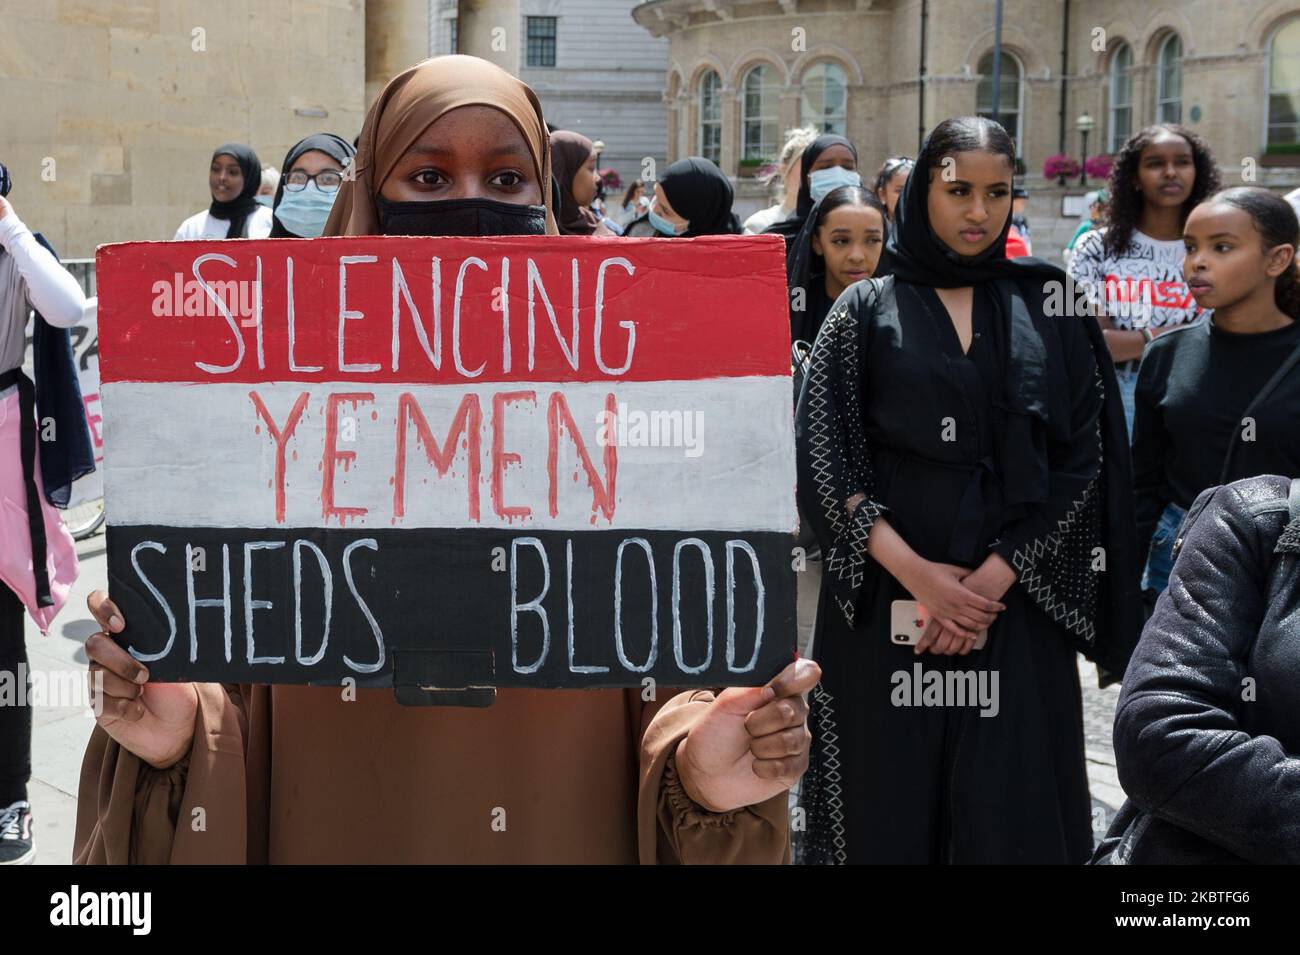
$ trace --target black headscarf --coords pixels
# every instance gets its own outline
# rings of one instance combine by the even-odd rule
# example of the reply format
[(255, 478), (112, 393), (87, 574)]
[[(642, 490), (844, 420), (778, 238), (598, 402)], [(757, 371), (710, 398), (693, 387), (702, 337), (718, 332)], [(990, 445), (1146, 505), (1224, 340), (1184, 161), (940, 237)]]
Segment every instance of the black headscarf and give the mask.
[(1007, 259), (1005, 250), (1011, 219), (1009, 213), (995, 242), (976, 257), (961, 256), (945, 245), (933, 231), (928, 218), (928, 197), (932, 162), (936, 168), (941, 157), (933, 156), (928, 137), (896, 205), (892, 232), (887, 244), (892, 272), (897, 278), (910, 284), (944, 288), (967, 287), (1001, 279), (1065, 280), (1064, 271), (1048, 262), (1034, 258)]
[(254, 198), (261, 184), (261, 165), (257, 155), (251, 147), (241, 143), (229, 142), (217, 148), (212, 155), (213, 160), (222, 155), (228, 155), (236, 160), (243, 174), (243, 189), (235, 199), (227, 202), (212, 200), (208, 211), (213, 218), (230, 221), (227, 238), (244, 238), (247, 217), (259, 207)]
[(1103, 668), (1120, 674), (1141, 628), (1135, 522), (1129, 442), (1113, 364), (1099, 324), (1088, 315), (1044, 319), (1046, 301), (1053, 293), (1077, 302), (1073, 287), (1063, 270), (1037, 258), (1006, 259), (1005, 246), (1010, 224), (1010, 207), (997, 240), (976, 257), (958, 255), (936, 236), (928, 218), (929, 173), (943, 158), (934, 154), (928, 137), (896, 206), (893, 230), (886, 245), (895, 281), (935, 288), (986, 287), (995, 312), (991, 324), (1001, 357), (1000, 394), (995, 396), (997, 453), (1005, 514), (1010, 518), (1047, 499), (1049, 467), (1046, 427), (1049, 416), (1049, 389), (1061, 384), (1047, 379), (1047, 346), (1038, 328), (1043, 320), (1080, 322), (1091, 345), (1102, 382), (1103, 400), (1099, 423), (1102, 459), (1096, 534), (1107, 560), (1107, 573), (1101, 574), (1101, 625), (1090, 655)]
[(788, 250), (795, 237), (799, 235), (814, 205), (809, 178), (812, 166), (824, 151), (834, 146), (845, 146), (852, 152), (856, 162), (858, 156), (855, 146), (846, 137), (836, 134), (823, 134), (815, 139), (805, 150), (801, 157), (800, 186), (795, 210), (785, 219), (778, 221), (765, 230), (765, 234), (779, 234), (786, 238)]
[[(284, 193), (284, 185), (295, 162), (305, 153), (311, 151), (319, 151), (328, 155), (346, 169), (356, 152), (355, 148), (343, 138), (331, 133), (318, 133), (306, 137), (290, 148), (281, 167), (281, 174), (273, 200), (273, 209), (279, 206)], [(299, 237), (283, 227), (278, 218), (274, 218), (270, 238)]]
[[(813, 250), (812, 241), (821, 212), (822, 202), (837, 193), (837, 188), (814, 203), (798, 236), (790, 246), (787, 258), (787, 283), (791, 294), (790, 311), (792, 341), (814, 342), (819, 329), (834, 302), (825, 291), (825, 258)], [(871, 277), (880, 277), (890, 274), (887, 255), (882, 247), (880, 258)], [(795, 310), (794, 290), (804, 288), (803, 310)], [(891, 231), (888, 216), (882, 212), (884, 237), (887, 242)], [(860, 189), (875, 197), (866, 187), (845, 187), (839, 189)]]
[(729, 179), (714, 163), (701, 157), (688, 157), (669, 165), (659, 184), (666, 194), (674, 211), (689, 222), (688, 230), (681, 237), (741, 233), (740, 223), (732, 210), (734, 191)]
[(590, 139), (574, 131), (558, 130), (551, 135), (550, 144), (552, 167), (552, 181), (558, 186), (560, 201), (555, 218), (563, 235), (592, 235), (600, 223), (600, 218), (589, 208), (578, 203), (572, 190), (574, 180), (579, 171), (594, 153), (594, 145)]

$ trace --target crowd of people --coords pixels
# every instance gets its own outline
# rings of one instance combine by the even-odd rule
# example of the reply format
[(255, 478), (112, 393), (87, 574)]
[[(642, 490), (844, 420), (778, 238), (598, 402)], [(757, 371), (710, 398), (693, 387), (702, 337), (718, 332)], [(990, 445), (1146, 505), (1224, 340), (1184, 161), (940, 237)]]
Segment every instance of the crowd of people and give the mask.
[[(1010, 135), (992, 120), (963, 116), (940, 122), (915, 156), (886, 157), (864, 183), (861, 144), (807, 127), (787, 133), (772, 178), (781, 199), (740, 223), (730, 179), (709, 159), (687, 156), (605, 205), (593, 141), (547, 125), (532, 89), (483, 60), (458, 56), (430, 59), (393, 78), (372, 106), (356, 141), (322, 132), (295, 143), (276, 172), (240, 142), (218, 146), (209, 165), (211, 204), (178, 227), (176, 240), (351, 235), (783, 236), (794, 374), (800, 539), (810, 560), (799, 576), (799, 659), (766, 687), (683, 693), (656, 704), (631, 691), (503, 691), (489, 710), (405, 709), (377, 690), (351, 703), (322, 688), (148, 683), (148, 669), (112, 640), (126, 625), (108, 593), (92, 593), (89, 609), (102, 630), (85, 644), (104, 704), (83, 765), (75, 850), (79, 862), (531, 861), (774, 862), (797, 862), (984, 863), (1300, 859), (1286, 813), (1300, 789), (1287, 686), (1300, 594), (1300, 494), (1289, 481), (1300, 474), (1300, 222), (1286, 199), (1261, 187), (1222, 188), (1212, 151), (1190, 128), (1168, 123), (1140, 130), (1118, 152), (1107, 189), (1089, 194), (1063, 269), (1031, 255), (1031, 230)], [(0, 551), (0, 666), (22, 659), (24, 608), (47, 623), (77, 566), (51, 503), (32, 494), (42, 480), (29, 435), (12, 425), (0, 437), (0, 495), (24, 502), (22, 529)], [(0, 197), (0, 395), (8, 421), (34, 422), (20, 355), (28, 306), (59, 330), (80, 318), (81, 292)], [(1123, 681), (1115, 729), (1120, 776), (1130, 798), (1096, 853), (1086, 766), (1078, 653), (1095, 662), (1102, 685)], [(30, 860), (30, 711), (0, 707), (0, 863)], [(960, 682), (993, 691), (984, 710), (943, 696)], [(487, 826), (489, 806), (520, 806), (507, 835)], [(190, 830), (184, 809), (199, 804), (221, 840)], [(1259, 680), (1261, 702), (1243, 701), (1242, 678)], [(900, 606), (916, 632), (899, 639)], [(340, 839), (344, 820), (365, 834)]]

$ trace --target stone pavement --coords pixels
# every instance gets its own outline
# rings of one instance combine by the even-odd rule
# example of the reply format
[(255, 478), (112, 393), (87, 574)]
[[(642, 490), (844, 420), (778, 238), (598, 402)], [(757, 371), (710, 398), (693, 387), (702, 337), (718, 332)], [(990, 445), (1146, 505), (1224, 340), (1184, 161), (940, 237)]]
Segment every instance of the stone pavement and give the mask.
[(1093, 807), (1094, 836), (1098, 841), (1103, 835), (1126, 798), (1117, 779), (1112, 739), (1112, 726), (1120, 689), (1118, 683), (1099, 691), (1095, 666), (1079, 657), (1080, 680), (1082, 685), (1085, 746), (1088, 774)]
[[(83, 697), (80, 705), (61, 697), (35, 707), (32, 756), (33, 776), (28, 788), (33, 812), (36, 864), (67, 864), (71, 862), (77, 793), (81, 762), (94, 722)], [(86, 608), (86, 595), (94, 589), (106, 587), (105, 538), (102, 531), (77, 544), (82, 571), (69, 601), (43, 637), (28, 616), (26, 641), (33, 680), (44, 679), (48, 687), (76, 687), (79, 694), (84, 692), (87, 660), (83, 645), (86, 638), (97, 630)]]

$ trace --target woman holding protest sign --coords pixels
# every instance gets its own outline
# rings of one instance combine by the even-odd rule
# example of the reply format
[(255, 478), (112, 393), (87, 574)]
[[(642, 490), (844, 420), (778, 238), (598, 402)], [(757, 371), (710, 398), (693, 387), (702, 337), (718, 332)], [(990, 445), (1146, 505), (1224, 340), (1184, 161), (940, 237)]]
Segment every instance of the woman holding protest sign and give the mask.
[(257, 155), (252, 148), (241, 143), (231, 142), (218, 147), (212, 155), (209, 171), (209, 187), (212, 201), (208, 209), (192, 215), (178, 227), (174, 240), (237, 238), (266, 238), (272, 227), (271, 208), (257, 202), (256, 196), (261, 184), (262, 169)]
[(802, 787), (809, 828), (801, 853), (808, 862), (1084, 862), (1092, 845), (1076, 650), (1082, 650), (1115, 680), (1123, 671), (1140, 627), (1131, 481), (1122, 415), (1100, 330), (1091, 319), (1063, 321), (1045, 314), (1044, 299), (1065, 274), (1040, 260), (1007, 260), (1004, 251), (1010, 219), (1014, 147), (1004, 128), (985, 118), (946, 120), (930, 134), (899, 200), (888, 247), (893, 275), (855, 283), (836, 301), (817, 338), (797, 412), (800, 504), (821, 543), (825, 570), (815, 647), (825, 675), (812, 697), (813, 754)]
[[(25, 610), (44, 633), (66, 600), (79, 568), (73, 541), (53, 505), (66, 506), (71, 482), (94, 467), (70, 347), (65, 329), (81, 321), (86, 301), (77, 282), (21, 220), (8, 200), (9, 174), (0, 163), (0, 669), (18, 698), (0, 699), (0, 865), (29, 863), (35, 858), (31, 811), (26, 788), (31, 770), (32, 707), (27, 699), (28, 669), (25, 636)], [(22, 371), (28, 318), (32, 308), (38, 312), (34, 334), (35, 385)], [(37, 432), (38, 414), (44, 433)]]
[(345, 139), (330, 133), (318, 133), (304, 138), (289, 149), (282, 166), (284, 172), (279, 179), (272, 204), (274, 218), (269, 238), (313, 238), (321, 235), (347, 167), (355, 154), (355, 149)]
[[(655, 703), (638, 691), (501, 690), (490, 708), (405, 708), (395, 702), (392, 691), (319, 687), (148, 683), (148, 671), (107, 634), (121, 634), (126, 624), (108, 595), (97, 591), (88, 602), (103, 631), (86, 642), (92, 671), (103, 679), (103, 711), (84, 760), (75, 851), (82, 862), (753, 862), (780, 862), (787, 858), (787, 791), (807, 762), (804, 694), (820, 672), (811, 661), (794, 662), (766, 687), (683, 693)], [(550, 187), (550, 151), (540, 105), (532, 90), (500, 68), (471, 56), (428, 59), (394, 78), (370, 107), (351, 178), (344, 182), (325, 230), (326, 235), (514, 236), (558, 234)], [(191, 823), (196, 807), (204, 809), (202, 832)]]

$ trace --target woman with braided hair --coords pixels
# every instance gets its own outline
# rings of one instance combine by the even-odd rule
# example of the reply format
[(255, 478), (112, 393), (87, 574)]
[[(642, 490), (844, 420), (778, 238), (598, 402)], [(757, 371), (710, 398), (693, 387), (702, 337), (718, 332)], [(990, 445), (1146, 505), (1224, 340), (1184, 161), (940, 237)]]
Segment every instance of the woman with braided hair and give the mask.
[(1133, 445), (1136, 503), (1140, 548), (1150, 551), (1143, 584), (1149, 602), (1165, 588), (1172, 564), (1172, 543), (1187, 508), (1203, 489), (1261, 474), (1300, 476), (1300, 427), (1300, 283), (1295, 260), (1300, 228), (1295, 212), (1284, 198), (1261, 187), (1238, 187), (1218, 193), (1192, 211), (1184, 229), (1184, 274), (1199, 307), (1214, 310), (1208, 320), (1161, 337), (1147, 348), (1138, 371)]

